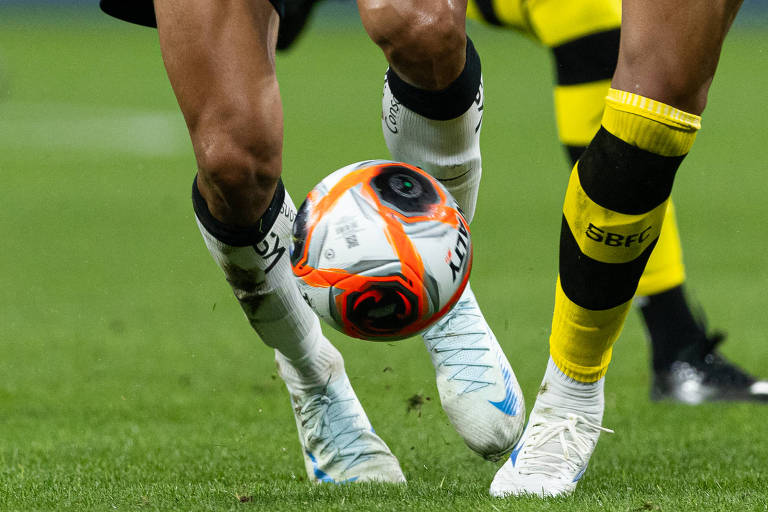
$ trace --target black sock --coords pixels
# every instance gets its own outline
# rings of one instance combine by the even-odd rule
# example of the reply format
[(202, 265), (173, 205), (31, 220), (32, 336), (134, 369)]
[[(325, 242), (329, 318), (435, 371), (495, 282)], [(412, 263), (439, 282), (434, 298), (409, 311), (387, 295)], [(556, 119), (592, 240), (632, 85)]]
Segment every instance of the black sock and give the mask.
[(646, 297), (642, 304), (641, 309), (650, 338), (652, 350), (652, 363), (654, 371), (662, 371), (668, 369), (672, 362), (679, 360), (687, 360), (699, 354), (707, 339), (705, 328), (702, 322), (698, 321), (694, 315), (686, 298), (682, 285), (667, 291)]

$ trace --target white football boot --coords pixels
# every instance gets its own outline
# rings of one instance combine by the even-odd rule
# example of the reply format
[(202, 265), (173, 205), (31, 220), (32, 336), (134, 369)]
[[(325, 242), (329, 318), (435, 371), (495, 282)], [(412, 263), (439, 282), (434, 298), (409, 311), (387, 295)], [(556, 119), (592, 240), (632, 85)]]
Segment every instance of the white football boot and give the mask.
[(523, 395), (513, 371), (496, 338), (483, 317), (473, 293), (468, 285), (455, 307), (422, 335), (436, 371), (436, 380), (442, 406), (454, 427), (470, 448), (488, 460), (498, 460), (512, 449), (523, 430), (525, 411)]
[[(593, 384), (570, 383), (571, 390), (577, 389), (576, 395), (571, 393), (552, 377), (549, 366), (524, 433), (505, 463), (496, 474), (490, 486), (490, 494), (497, 497), (528, 495), (536, 495), (540, 497), (567, 495), (572, 493), (587, 467), (601, 432), (614, 432), (601, 426), (604, 405), (603, 398), (603, 379)], [(550, 367), (555, 364), (550, 359)]]
[(385, 443), (374, 431), (347, 377), (341, 356), (337, 352), (331, 356), (332, 361), (325, 385), (306, 388), (298, 383), (296, 371), (281, 354), (276, 353), (278, 370), (289, 391), (305, 463), (305, 468), (310, 481), (336, 483), (372, 481), (396, 483), (405, 483), (405, 478), (397, 460)]

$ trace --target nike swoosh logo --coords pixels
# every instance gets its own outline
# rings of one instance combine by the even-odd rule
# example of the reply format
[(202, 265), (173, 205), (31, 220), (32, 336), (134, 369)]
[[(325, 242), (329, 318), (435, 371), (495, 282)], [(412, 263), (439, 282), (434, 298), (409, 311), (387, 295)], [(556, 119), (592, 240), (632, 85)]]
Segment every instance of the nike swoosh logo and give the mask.
[(524, 444), (525, 443), (520, 443), (514, 447), (509, 457), (511, 461), (513, 466), (515, 466), (518, 455), (522, 448)]
[(518, 413), (518, 405), (519, 401), (518, 397), (515, 393), (512, 381), (512, 376), (510, 368), (504, 362), (500, 361), (505, 390), (505, 397), (500, 401), (489, 401), (489, 403), (498, 409), (503, 413), (509, 416), (516, 416)]
[(354, 477), (338, 482), (336, 481), (326, 473), (320, 469), (319, 470), (318, 464), (316, 459), (311, 452), (307, 451), (306, 452), (312, 463), (314, 474), (316, 478), (322, 482), (338, 484), (349, 483), (356, 481), (359, 477)]
[(588, 466), (588, 464), (585, 464), (585, 465), (576, 475), (573, 479), (572, 482), (576, 482), (581, 479), (581, 478), (584, 474)]

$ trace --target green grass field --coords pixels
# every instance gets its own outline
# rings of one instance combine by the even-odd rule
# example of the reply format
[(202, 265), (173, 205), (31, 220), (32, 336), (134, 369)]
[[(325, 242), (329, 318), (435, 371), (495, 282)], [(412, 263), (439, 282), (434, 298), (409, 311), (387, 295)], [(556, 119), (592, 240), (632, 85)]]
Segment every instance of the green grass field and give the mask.
[[(0, 510), (619, 510), (623, 511), (768, 510), (768, 407), (738, 404), (691, 407), (649, 402), (647, 348), (641, 325), (633, 313), (615, 350), (607, 381), (605, 424), (617, 433), (603, 436), (586, 475), (572, 498), (492, 500), (486, 490), (499, 464), (482, 461), (464, 446), (440, 409), (428, 356), (419, 340), (373, 345), (328, 333), (346, 357), (348, 373), (377, 430), (399, 458), (410, 484), (399, 487), (382, 485), (312, 486), (306, 480), (287, 394), (275, 372), (272, 353), (254, 336), (198, 235), (189, 199), (194, 162), (182, 119), (164, 75), (154, 31), (68, 11), (0, 11), (0, 241)], [(483, 60), (487, 99), (483, 138), (485, 174), (473, 232), (476, 250), (473, 286), (515, 369), (530, 406), (545, 366), (553, 297), (560, 212), (568, 168), (554, 135), (548, 54), (514, 33), (471, 27)], [(678, 175), (676, 194), (691, 289), (706, 308), (711, 324), (731, 333), (723, 352), (752, 372), (768, 376), (766, 299), (768, 192), (764, 94), (767, 78), (768, 31), (740, 28), (730, 35), (697, 145)], [(352, 161), (388, 156), (378, 126), (384, 59), (356, 24), (323, 21), (278, 63), (286, 114), (285, 181), (296, 202), (325, 174)]]

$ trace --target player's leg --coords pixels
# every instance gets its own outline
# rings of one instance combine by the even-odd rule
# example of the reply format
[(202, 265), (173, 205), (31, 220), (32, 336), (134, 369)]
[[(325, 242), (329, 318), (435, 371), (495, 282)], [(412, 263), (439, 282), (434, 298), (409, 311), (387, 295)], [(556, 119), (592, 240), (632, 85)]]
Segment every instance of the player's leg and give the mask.
[(154, 0), (161, 49), (169, 77), (190, 132), (199, 170), (193, 186), (193, 203), (198, 225), (211, 254), (224, 273), (252, 326), (267, 345), (274, 348), (280, 374), (290, 392), (309, 478), (316, 481), (372, 480), (403, 481), (398, 463), (382, 440), (376, 436), (347, 379), (341, 355), (322, 334), (319, 322), (300, 296), (292, 276), (287, 251), (295, 207), (280, 181), (282, 142), (282, 109), (274, 66), (274, 47), (279, 19), (274, 6), (265, 0), (219, 2), (208, 0)]
[[(653, 399), (671, 399), (692, 404), (708, 400), (744, 400), (768, 402), (768, 380), (758, 380), (724, 358), (716, 349), (725, 337), (719, 332), (709, 333), (704, 319), (692, 311), (682, 285), (684, 274), (676, 224), (669, 225), (669, 220), (675, 220), (671, 203), (658, 242), (637, 289), (638, 300), (651, 341), (653, 352), (652, 362), (654, 374), (652, 393)], [(693, 83), (694, 92), (685, 91), (674, 93), (687, 98), (691, 109), (703, 109), (711, 77), (707, 71), (716, 66), (722, 41), (717, 38), (707, 39), (697, 35), (693, 44), (709, 47), (711, 52), (700, 70), (694, 69), (685, 70), (694, 77), (677, 76), (669, 70), (665, 79), (674, 83)], [(636, 72), (640, 78), (654, 72), (638, 44), (634, 55), (624, 55), (625, 63), (619, 66), (614, 87), (628, 90)], [(724, 35), (741, 1), (733, 0), (718, 5), (712, 18), (712, 31)], [(663, 101), (672, 104), (679, 101), (672, 93), (662, 96), (658, 91), (663, 88), (674, 92), (676, 87), (665, 88), (662, 82), (652, 83), (644, 79), (641, 83), (647, 89), (639, 90), (638, 94), (653, 97), (657, 95)], [(626, 37), (636, 37), (633, 32)]]
[[(479, 139), (484, 103), (480, 59), (465, 31), (466, 2), (394, 0), (358, 0), (362, 21), (372, 40), (382, 48), (390, 66), (387, 72), (383, 98), (382, 129), (393, 158), (422, 167), (446, 185), (470, 220), (474, 214), (481, 171)], [(522, 430), (524, 411), (523, 398), (513, 372), (496, 339), (481, 313), (471, 289), (466, 291), (454, 309), (423, 336), (436, 370), (441, 403), (453, 425), (471, 448), (486, 458), (495, 459), (511, 449)]]
[[(575, 2), (558, 0), (525, 3), (519, 27), (552, 50), (556, 71), (555, 110), (559, 136), (568, 154), (575, 162), (599, 128), (606, 94), (617, 60), (621, 16), (620, 3), (614, 0), (583, 0)], [(556, 495), (558, 489), (545, 491), (537, 481), (543, 468), (536, 468), (523, 478), (516, 474), (517, 464), (526, 462), (531, 446), (546, 442), (554, 462), (562, 460), (565, 449), (576, 464), (582, 455), (579, 445), (566, 448), (560, 440), (577, 433), (588, 438), (596, 438), (602, 430), (603, 396), (603, 382), (601, 378), (594, 384), (580, 385), (562, 373), (550, 358), (548, 366), (525, 432), (492, 484), (491, 493), (495, 495), (513, 494), (520, 490), (541, 494), (548, 492)], [(564, 402), (568, 409), (554, 418), (541, 417), (541, 410), (558, 408)], [(544, 463), (543, 473), (548, 471)], [(511, 2), (496, 2), (505, 5)], [(555, 437), (548, 440), (550, 433)]]
[[(685, 273), (674, 205), (671, 198), (659, 238), (639, 282), (635, 303), (641, 311), (650, 343), (653, 378), (650, 394), (654, 400), (668, 399), (694, 404), (709, 400), (735, 400), (768, 401), (768, 381), (757, 379), (723, 357), (717, 349), (725, 336), (717, 331), (709, 332), (702, 313), (696, 314), (684, 288)], [(600, 126), (605, 97), (616, 62), (619, 43), (620, 7), (616, 0), (586, 0), (578, 2), (555, 1), (527, 3), (516, 0), (469, 0), (467, 16), (491, 24), (514, 28), (553, 48), (558, 80), (555, 89), (555, 109), (559, 136), (573, 166)], [(312, 8), (319, 0), (302, 0), (292, 3), (280, 25), (278, 50), (290, 47), (304, 27)]]
[[(708, 401), (748, 401), (768, 403), (768, 380), (756, 378), (723, 356), (718, 350), (726, 335), (719, 331), (708, 332), (706, 320), (702, 313), (695, 314), (691, 309), (683, 286), (676, 286), (657, 293), (636, 297), (635, 301), (640, 307), (652, 346), (652, 360), (653, 380), (650, 397), (655, 400), (671, 400), (693, 405)], [(666, 232), (675, 237), (677, 234), (666, 228), (670, 218), (670, 210), (668, 209), (659, 243), (649, 261), (647, 268), (652, 265)], [(642, 295), (640, 291), (645, 273), (638, 289), (638, 295)]]
[[(759, 381), (725, 359), (715, 348), (723, 338), (718, 332), (709, 333), (703, 318), (695, 314), (684, 289), (685, 273), (675, 211), (671, 198), (661, 233), (638, 285), (635, 304), (639, 306), (650, 341), (653, 378), (651, 396), (655, 399), (670, 399), (691, 403), (699, 403), (705, 400), (768, 400), (768, 383)], [(574, 165), (599, 128), (611, 76), (615, 67), (619, 48), (620, 2), (613, 0), (583, 0), (576, 2), (553, 1), (530, 3), (525, 17), (528, 30), (541, 42), (552, 49), (556, 67), (555, 108), (559, 137)], [(518, 2), (500, 2), (504, 5)]]
[[(653, 379), (650, 393), (653, 399), (671, 399), (693, 404), (708, 400), (741, 400), (768, 401), (768, 382), (758, 380), (724, 358), (716, 348), (724, 336), (717, 332), (709, 333), (702, 314), (695, 314), (684, 288), (685, 273), (675, 211), (671, 198), (659, 239), (639, 282), (635, 302), (642, 314), (650, 342)], [(552, 49), (556, 69), (555, 111), (559, 137), (573, 165), (599, 129), (606, 96), (619, 51), (620, 3), (616, 0), (581, 0), (577, 2), (554, 0), (523, 3), (517, 0), (470, 0), (468, 16), (489, 23), (516, 29), (523, 32)]]
[(619, 334), (645, 265), (658, 239), (676, 171), (693, 143), (723, 40), (738, 7), (739, 1), (721, 0), (704, 5), (693, 1), (670, 4), (661, 0), (624, 0), (621, 51), (600, 129), (575, 167), (565, 197), (560, 246), (560, 267), (550, 347), (551, 358), (525, 433), (512, 456), (497, 474), (490, 488), (493, 495), (524, 494), (557, 495), (571, 492), (584, 471), (601, 432), (603, 378), (611, 357), (612, 346)]

